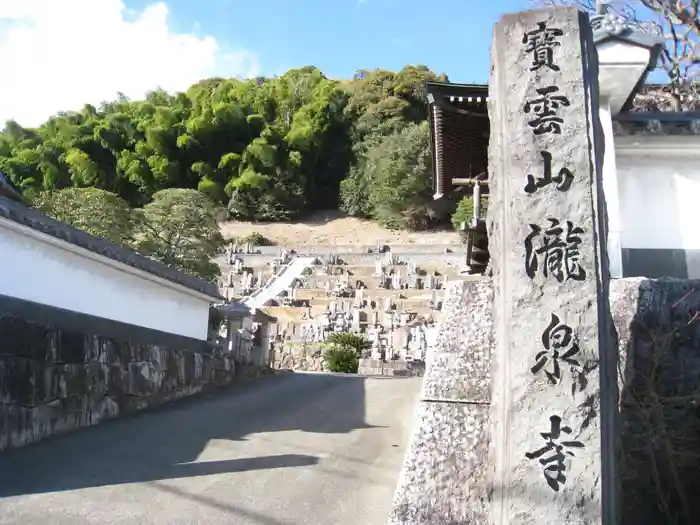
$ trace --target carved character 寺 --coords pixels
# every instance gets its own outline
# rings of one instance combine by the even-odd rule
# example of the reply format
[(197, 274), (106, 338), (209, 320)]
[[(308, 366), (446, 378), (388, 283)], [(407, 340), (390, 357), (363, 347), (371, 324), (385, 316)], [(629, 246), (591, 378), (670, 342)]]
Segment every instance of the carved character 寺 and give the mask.
[[(541, 448), (535, 451), (526, 453), (525, 456), (529, 459), (538, 459), (540, 464), (544, 466), (543, 472), (548, 485), (556, 492), (560, 491), (560, 487), (566, 483), (566, 467), (564, 462), (567, 455), (571, 457), (575, 456), (571, 448), (584, 448), (584, 444), (579, 441), (558, 441), (562, 438), (562, 434), (568, 435), (572, 433), (572, 429), (567, 426), (562, 426), (562, 422), (561, 417), (554, 415), (550, 417), (550, 431), (539, 434), (545, 439), (545, 445)], [(547, 453), (551, 453), (551, 455), (544, 457)]]

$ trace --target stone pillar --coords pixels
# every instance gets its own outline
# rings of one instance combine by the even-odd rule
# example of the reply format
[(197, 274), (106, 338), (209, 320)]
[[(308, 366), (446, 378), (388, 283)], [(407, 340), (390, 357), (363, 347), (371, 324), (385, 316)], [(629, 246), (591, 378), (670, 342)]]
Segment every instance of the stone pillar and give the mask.
[(490, 202), (488, 216), (494, 288), (494, 349), (491, 418), (491, 520), (494, 525), (614, 524), (616, 516), (614, 431), (617, 399), (614, 346), (608, 300), (608, 271), (601, 165), (604, 142), (599, 119), (596, 55), (588, 16), (573, 8), (551, 8), (503, 15), (494, 29), (489, 108), (491, 131), (489, 147)]

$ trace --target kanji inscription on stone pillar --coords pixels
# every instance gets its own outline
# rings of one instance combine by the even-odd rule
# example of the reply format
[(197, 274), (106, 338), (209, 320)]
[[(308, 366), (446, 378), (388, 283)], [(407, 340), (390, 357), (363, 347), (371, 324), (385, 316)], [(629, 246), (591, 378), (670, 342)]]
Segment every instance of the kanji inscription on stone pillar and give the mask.
[(598, 117), (596, 56), (588, 16), (573, 8), (551, 8), (504, 15), (496, 25), (492, 47), (492, 70), (489, 87), (491, 134), (489, 149), (490, 200), (488, 218), (494, 286), (495, 350), (493, 358), (491, 421), (491, 519), (495, 525), (613, 525), (616, 515), (614, 433), (617, 397), (614, 341), (608, 302), (608, 275), (605, 245), (605, 208), (600, 169), (603, 143)]

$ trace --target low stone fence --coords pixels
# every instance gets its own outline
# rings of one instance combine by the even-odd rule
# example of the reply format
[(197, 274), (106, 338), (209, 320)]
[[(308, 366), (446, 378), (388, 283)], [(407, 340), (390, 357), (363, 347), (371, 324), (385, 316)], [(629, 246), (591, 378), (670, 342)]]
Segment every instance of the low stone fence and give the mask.
[[(74, 313), (60, 314), (72, 321), (73, 329), (24, 318), (0, 307), (0, 450), (27, 445), (52, 435), (99, 423), (104, 420), (187, 396), (230, 383), (236, 375), (236, 368), (232, 359), (198, 341), (193, 342), (194, 350), (186, 348), (189, 341), (165, 337), (164, 344), (156, 344), (157, 337), (143, 338), (110, 321), (99, 321)], [(91, 333), (98, 321), (111, 328), (117, 327), (113, 334)]]
[[(610, 282), (610, 305), (618, 337), (619, 359), (619, 465), (621, 525), (675, 525), (700, 523), (700, 416), (700, 281), (669, 279), (621, 279)], [(452, 283), (446, 297), (443, 322), (439, 330), (437, 345), (429, 355), (421, 400), (417, 408), (411, 437), (397, 489), (390, 521), (391, 525), (426, 525), (489, 524), (488, 481), (489, 456), (490, 358), (493, 346), (493, 329), (491, 313), (493, 288), (489, 279)]]

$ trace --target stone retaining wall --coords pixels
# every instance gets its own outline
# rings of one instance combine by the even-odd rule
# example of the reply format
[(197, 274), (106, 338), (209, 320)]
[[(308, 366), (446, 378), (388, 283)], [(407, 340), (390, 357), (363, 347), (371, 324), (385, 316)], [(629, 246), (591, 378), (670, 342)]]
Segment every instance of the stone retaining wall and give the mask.
[(425, 372), (425, 363), (418, 361), (411, 361), (399, 360), (383, 361), (379, 359), (361, 359), (359, 363), (358, 374), (365, 375), (394, 376), (423, 376)]
[(489, 368), (493, 329), (491, 315), (492, 287), (489, 279), (452, 282), (447, 290), (443, 307), (443, 321), (439, 328), (435, 347), (428, 353), (421, 397), (414, 418), (411, 440), (408, 446), (399, 480), (390, 521), (391, 525), (432, 525), (483, 524), (486, 514), (486, 472), (488, 448), (488, 410)]
[[(610, 281), (610, 305), (619, 341), (620, 472), (622, 525), (659, 525), (700, 523), (700, 393), (700, 281), (669, 279), (622, 279)], [(415, 414), (412, 434), (399, 480), (390, 521), (390, 525), (480, 525), (489, 523), (487, 487), (489, 460), (490, 358), (493, 342), (493, 330), (491, 314), (492, 286), (489, 279), (453, 283), (447, 291), (443, 320), (436, 347), (428, 358), (421, 400)]]
[(233, 359), (211, 352), (168, 348), (152, 344), (144, 344), (48, 326), (6, 315), (0, 315), (0, 450), (23, 446), (55, 434), (99, 423), (104, 420), (194, 394), (210, 388), (230, 383), (236, 374)]
[(302, 344), (286, 343), (276, 348), (272, 366), (276, 370), (299, 371), (324, 371), (323, 360), (322, 356), (324, 348), (323, 344), (315, 343), (306, 345)]

